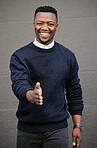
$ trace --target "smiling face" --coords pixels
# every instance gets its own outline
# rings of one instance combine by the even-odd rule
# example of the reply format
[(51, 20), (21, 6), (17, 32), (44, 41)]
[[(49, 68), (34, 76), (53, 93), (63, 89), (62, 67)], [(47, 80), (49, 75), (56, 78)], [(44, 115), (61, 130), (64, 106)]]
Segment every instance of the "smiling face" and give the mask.
[(33, 24), (36, 35), (36, 40), (40, 43), (47, 45), (51, 43), (53, 40), (55, 34), (58, 27), (57, 20), (55, 14), (50, 12), (38, 12), (35, 17)]

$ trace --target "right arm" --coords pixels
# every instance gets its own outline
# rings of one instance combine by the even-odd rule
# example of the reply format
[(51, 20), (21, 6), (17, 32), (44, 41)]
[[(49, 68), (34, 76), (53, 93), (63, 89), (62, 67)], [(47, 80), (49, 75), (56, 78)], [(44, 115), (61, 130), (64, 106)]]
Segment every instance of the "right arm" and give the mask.
[(12, 85), (12, 89), (15, 95), (19, 100), (24, 102), (25, 101), (35, 102), (38, 105), (42, 105), (42, 90), (40, 86), (40, 83), (37, 82), (35, 86), (35, 89), (30, 85), (29, 80), (29, 76), (28, 71), (25, 65), (19, 58), (17, 55), (13, 54), (11, 57), (10, 64), (11, 75)]

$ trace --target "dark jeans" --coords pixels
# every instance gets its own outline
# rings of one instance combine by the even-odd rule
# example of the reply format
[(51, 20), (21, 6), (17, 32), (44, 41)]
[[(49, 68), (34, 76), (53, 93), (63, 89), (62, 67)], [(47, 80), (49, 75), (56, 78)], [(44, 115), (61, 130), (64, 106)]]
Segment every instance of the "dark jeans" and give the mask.
[(26, 133), (19, 130), (17, 136), (17, 148), (66, 148), (70, 147), (68, 145), (68, 128), (62, 128), (64, 129), (60, 129), (52, 132), (38, 133)]

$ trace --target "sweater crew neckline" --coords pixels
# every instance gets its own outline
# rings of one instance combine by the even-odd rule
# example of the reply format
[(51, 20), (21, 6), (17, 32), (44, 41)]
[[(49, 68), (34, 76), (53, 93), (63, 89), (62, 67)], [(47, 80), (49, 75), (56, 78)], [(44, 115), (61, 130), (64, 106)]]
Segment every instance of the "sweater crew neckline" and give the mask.
[(37, 46), (33, 43), (34, 41), (32, 43), (34, 47), (33, 49), (38, 50), (36, 51), (48, 53), (53, 51), (57, 48), (55, 48), (56, 42), (54, 40), (54, 44), (53, 47), (48, 49), (42, 48), (41, 48)]

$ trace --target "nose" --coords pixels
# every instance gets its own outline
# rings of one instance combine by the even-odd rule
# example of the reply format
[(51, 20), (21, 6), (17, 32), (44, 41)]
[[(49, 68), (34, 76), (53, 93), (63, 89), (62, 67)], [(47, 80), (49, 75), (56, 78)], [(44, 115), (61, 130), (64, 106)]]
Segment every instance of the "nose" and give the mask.
[(42, 26), (42, 30), (48, 30), (48, 26), (47, 23), (44, 23)]

